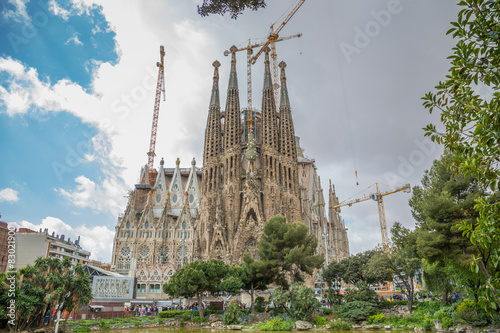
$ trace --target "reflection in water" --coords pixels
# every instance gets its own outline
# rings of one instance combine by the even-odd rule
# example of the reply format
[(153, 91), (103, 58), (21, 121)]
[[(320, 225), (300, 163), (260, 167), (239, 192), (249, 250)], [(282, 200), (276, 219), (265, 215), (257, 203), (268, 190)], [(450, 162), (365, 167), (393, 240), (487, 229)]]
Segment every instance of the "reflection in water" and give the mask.
[[(157, 328), (150, 328), (130, 329), (116, 330), (112, 330), (113, 333), (226, 333), (229, 331), (227, 330), (208, 328), (178, 328), (164, 327), (160, 328), (156, 327)], [(354, 333), (352, 330), (346, 331), (337, 330), (333, 331), (331, 332), (340, 333)], [(314, 333), (324, 333), (326, 330), (311, 330), (307, 332)], [(373, 331), (361, 330), (355, 330), (356, 333), (373, 333)], [(390, 331), (379, 330), (376, 332), (383, 333), (389, 333)], [(402, 333), (408, 333), (411, 331), (399, 331)]]

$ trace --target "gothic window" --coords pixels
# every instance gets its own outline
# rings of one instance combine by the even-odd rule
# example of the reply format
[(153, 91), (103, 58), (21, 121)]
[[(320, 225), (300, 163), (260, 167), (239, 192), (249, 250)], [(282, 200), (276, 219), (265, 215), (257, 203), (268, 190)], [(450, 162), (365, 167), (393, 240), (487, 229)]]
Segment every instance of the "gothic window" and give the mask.
[(184, 263), (188, 262), (186, 261), (188, 252), (185, 246), (184, 247), (183, 249), (182, 245), (177, 252), (178, 255), (177, 260), (178, 263), (182, 263), (183, 258), (184, 259)]
[(168, 263), (169, 261), (169, 249), (166, 247), (164, 247), (159, 249), (159, 262), (162, 263)]
[(126, 226), (127, 229), (131, 228), (130, 227), (130, 221), (127, 221)]
[(148, 229), (149, 225), (149, 222), (146, 222), (145, 224), (145, 228)]
[(174, 194), (173, 199), (173, 203), (176, 203), (178, 198), (176, 194)]
[(146, 291), (146, 284), (137, 284), (137, 292), (140, 293), (145, 293)]
[(145, 245), (141, 247), (139, 251), (139, 255), (137, 261), (140, 262), (148, 262), (149, 260), (149, 255), (150, 251), (148, 246)]
[(159, 193), (156, 197), (157, 204), (158, 203), (161, 201), (161, 196)]
[(194, 199), (194, 195), (192, 193), (189, 197), (189, 202), (192, 203), (193, 203)]
[(129, 247), (127, 246), (123, 247), (121, 250), (121, 254), (124, 256), (128, 256), (130, 253), (131, 252)]

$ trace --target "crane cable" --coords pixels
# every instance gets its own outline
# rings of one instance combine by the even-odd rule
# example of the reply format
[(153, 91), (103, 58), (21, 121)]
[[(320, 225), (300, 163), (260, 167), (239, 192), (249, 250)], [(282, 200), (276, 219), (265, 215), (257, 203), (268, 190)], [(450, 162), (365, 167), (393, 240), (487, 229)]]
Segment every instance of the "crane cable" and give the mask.
[(340, 53), (337, 41), (338, 40), (336, 32), (336, 28), (334, 14), (333, 5), (331, 0), (327, 0), (330, 9), (331, 19), (331, 27), (333, 36), (332, 43), (333, 41), (333, 46), (336, 52), (337, 58), (337, 65), (340, 78), (345, 112), (348, 124), (349, 133), (350, 139), (350, 144), (352, 159), (353, 166), (354, 166), (356, 183), (359, 187), (358, 177), (357, 164), (357, 160), (356, 153), (354, 148), (353, 139), (352, 127), (350, 119), (350, 111), (348, 102), (347, 97), (346, 88), (341, 61)]

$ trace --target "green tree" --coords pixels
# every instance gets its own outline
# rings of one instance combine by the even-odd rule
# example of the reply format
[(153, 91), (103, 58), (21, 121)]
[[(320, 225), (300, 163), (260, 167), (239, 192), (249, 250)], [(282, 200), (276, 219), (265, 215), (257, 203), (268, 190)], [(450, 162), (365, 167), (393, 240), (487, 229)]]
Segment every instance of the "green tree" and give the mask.
[(295, 283), (290, 291), (284, 290), (282, 286), (276, 287), (269, 300), (274, 303), (276, 307), (284, 309), (291, 317), (297, 320), (308, 320), (314, 311), (320, 307), (320, 304), (314, 295), (313, 291), (300, 283)]
[[(52, 313), (58, 304), (65, 303), (65, 309), (70, 311), (76, 306), (81, 306), (87, 304), (91, 298), (91, 282), (88, 275), (79, 264), (71, 269), (71, 263), (67, 257), (62, 261), (57, 258), (40, 258), (36, 259), (33, 266), (30, 265), (15, 272), (9, 272), (0, 276), (0, 301), (4, 304), (8, 304), (11, 298), (9, 294), (10, 282), (8, 278), (15, 275), (15, 301), (16, 309), (14, 326), (9, 324), (9, 329), (13, 332), (41, 327), (47, 310)], [(53, 320), (50, 320), (49, 325), (53, 325)]]
[(302, 273), (312, 274), (315, 268), (320, 268), (324, 261), (324, 254), (315, 255), (317, 245), (317, 241), (314, 235), (309, 233), (308, 227), (301, 222), (287, 223), (286, 218), (280, 215), (276, 215), (265, 223), (257, 252), (262, 261), (269, 263), (270, 267), (276, 267), (276, 277), (274, 281), (288, 289), (288, 277), (291, 281), (291, 285), (296, 282), (302, 282), (304, 278)]
[(243, 256), (243, 263), (239, 265), (240, 269), (238, 275), (242, 282), (242, 289), (249, 291), (251, 298), (251, 313), (255, 313), (254, 295), (256, 290), (266, 290), (269, 283), (272, 283), (276, 272), (276, 266), (267, 261), (254, 260), (248, 252), (245, 252)]
[(391, 253), (389, 254), (379, 250), (373, 257), (369, 266), (390, 270), (397, 280), (402, 282), (404, 286), (404, 292), (408, 301), (407, 306), (410, 313), (412, 312), (412, 306), (414, 294), (414, 289), (413, 280), (421, 269), (421, 261), (417, 253), (417, 238), (416, 233), (396, 222), (391, 229), (391, 236), (392, 240)]
[(228, 12), (230, 13), (232, 19), (236, 19), (240, 13), (242, 15), (243, 10), (247, 9), (256, 10), (260, 8), (264, 8), (266, 5), (265, 0), (203, 0), (203, 5), (196, 7), (198, 8), (198, 12), (202, 17), (207, 16), (211, 14), (218, 14), (223, 15)]
[(447, 151), (442, 157), (434, 162), (430, 170), (425, 172), (421, 182), (422, 186), (415, 186), (409, 202), (413, 215), (417, 222), (417, 247), (418, 255), (423, 259), (424, 269), (423, 277), (427, 287), (434, 292), (443, 294), (443, 299), (447, 302), (447, 294), (453, 291), (457, 285), (465, 285), (477, 297), (482, 277), (474, 273), (466, 274), (470, 266), (470, 257), (476, 252), (489, 259), (491, 249), (473, 245), (460, 229), (459, 225), (464, 223), (476, 225), (479, 214), (474, 210), (475, 200), (485, 194), (476, 178), (471, 175), (465, 176), (461, 174), (453, 175), (453, 171), (449, 168), (456, 157)]
[[(500, 37), (500, 3), (492, 0), (463, 0), (458, 3), (462, 8), (459, 13), (457, 21), (451, 23), (453, 27), (447, 32), (458, 40), (451, 56), (451, 66), (445, 81), (441, 82), (435, 87), (436, 92), (429, 92), (423, 97), (424, 105), (431, 112), (438, 110), (441, 114), (442, 131), (431, 124), (425, 128), (426, 133), (432, 140), (442, 144), (454, 155), (452, 166), (455, 172), (476, 178), (480, 185), (489, 189), (494, 195), (477, 197), (475, 209), (479, 216), (477, 220), (463, 219), (462, 228), (473, 244), (484, 249), (492, 249), (487, 254), (478, 252), (473, 255), (473, 271), (481, 272), (485, 277), (483, 305), (492, 309), (499, 309), (500, 274), (490, 267), (500, 267), (500, 223), (500, 194), (500, 95), (499, 91), (500, 73), (500, 55), (499, 51)], [(488, 265), (485, 260), (493, 263)]]
[(342, 275), (344, 271), (344, 266), (339, 262), (333, 261), (328, 264), (327, 268), (323, 270), (323, 278), (326, 283), (328, 287), (328, 290), (326, 294), (328, 300), (330, 305), (335, 304), (339, 305), (342, 297), (340, 293), (342, 281)]
[(184, 297), (197, 297), (199, 308), (200, 318), (203, 318), (202, 296), (204, 292), (214, 293), (220, 291), (223, 280), (227, 275), (230, 267), (219, 260), (212, 259), (208, 261), (198, 260), (187, 265), (178, 270), (171, 278), (168, 283), (163, 285), (163, 291), (167, 294), (173, 297), (183, 296)]
[(385, 281), (392, 280), (392, 275), (390, 271), (381, 267), (370, 269), (369, 265), (370, 259), (378, 252), (375, 250), (370, 250), (353, 255), (337, 263), (330, 263), (324, 273), (325, 279), (326, 281), (341, 280), (349, 284), (356, 284), (357, 282), (362, 281), (369, 285), (383, 282)]
[(366, 282), (362, 281), (357, 281), (354, 288), (347, 288), (344, 293), (344, 298), (346, 302), (352, 302), (356, 301), (376, 303), (378, 302), (378, 298), (376, 292), (370, 288), (370, 287)]

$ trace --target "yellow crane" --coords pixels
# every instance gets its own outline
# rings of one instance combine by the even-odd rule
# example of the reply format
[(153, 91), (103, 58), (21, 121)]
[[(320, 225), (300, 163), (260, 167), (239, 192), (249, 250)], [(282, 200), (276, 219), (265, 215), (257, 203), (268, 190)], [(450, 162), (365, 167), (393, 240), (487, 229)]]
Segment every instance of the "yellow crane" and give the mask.
[[(271, 59), (273, 82), (273, 88), (275, 97), (276, 107), (277, 111), (279, 107), (279, 88), (278, 63), (276, 49), (276, 42), (278, 41), (279, 33), (284, 27), (303, 4), (306, 0), (299, 0), (291, 6), (291, 9), (288, 14), (284, 14), (275, 22), (271, 25), (270, 29), (270, 33), (266, 42), (262, 46), (260, 50), (250, 59), (251, 63), (254, 64), (258, 58), (262, 53), (266, 47), (270, 45), (271, 53)], [(280, 18), (286, 16), (282, 20)]]
[[(408, 193), (412, 190), (409, 183), (401, 187), (398, 187), (393, 190), (385, 192), (381, 192), (379, 188), (379, 184), (375, 182), (376, 192), (369, 195), (365, 195), (362, 197), (343, 201), (338, 204), (332, 206), (333, 209), (339, 208), (345, 206), (352, 206), (353, 204), (365, 201), (372, 199), (372, 200), (377, 201), (382, 239), (382, 243), (384, 252), (388, 253), (390, 252), (389, 245), (389, 239), (387, 229), (385, 210), (383, 201), (383, 197), (392, 194), (403, 191), (403, 192)], [(373, 186), (372, 184), (368, 189)]]
[[(247, 106), (248, 110), (252, 110), (252, 87), (251, 68), (252, 62), (251, 62), (253, 50), (254, 48), (262, 46), (268, 41), (254, 44), (251, 43), (251, 38), (248, 41), (248, 46), (243, 47), (237, 49), (231, 48), (231, 50), (226, 50), (224, 53), (225, 56), (227, 56), (233, 52), (237, 52), (247, 50)], [(299, 38), (303, 35), (301, 33), (285, 37), (280, 37), (275, 41), (278, 42), (294, 38)]]

